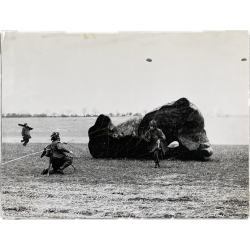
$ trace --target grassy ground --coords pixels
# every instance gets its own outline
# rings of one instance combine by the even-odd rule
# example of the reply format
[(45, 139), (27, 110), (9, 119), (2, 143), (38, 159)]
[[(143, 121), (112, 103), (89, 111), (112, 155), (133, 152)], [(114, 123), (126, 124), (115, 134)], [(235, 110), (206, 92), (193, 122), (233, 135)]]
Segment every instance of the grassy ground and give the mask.
[[(171, 160), (165, 160), (161, 162), (161, 168), (154, 170), (152, 161), (128, 160), (124, 159), (120, 160), (94, 159), (89, 155), (87, 144), (73, 144), (71, 148), (80, 158), (73, 161), (77, 169), (74, 173), (71, 167), (65, 170), (65, 175), (44, 176), (39, 173), (48, 165), (48, 158), (41, 158), (39, 154), (1, 166), (2, 178), (2, 216), (7, 219), (34, 218), (115, 218), (119, 217), (148, 218), (247, 218), (249, 211), (249, 187), (248, 146), (213, 146), (214, 154), (207, 162)], [(45, 144), (29, 144), (26, 148), (19, 144), (2, 144), (2, 163), (15, 158), (44, 149)]]

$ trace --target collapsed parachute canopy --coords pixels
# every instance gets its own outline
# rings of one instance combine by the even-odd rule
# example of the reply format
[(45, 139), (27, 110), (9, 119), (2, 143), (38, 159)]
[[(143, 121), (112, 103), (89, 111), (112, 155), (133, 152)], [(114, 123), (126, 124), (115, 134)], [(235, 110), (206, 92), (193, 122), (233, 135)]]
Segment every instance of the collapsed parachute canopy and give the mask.
[(157, 123), (157, 127), (162, 130), (166, 137), (166, 144), (168, 145), (177, 140), (180, 146), (173, 148), (169, 147), (168, 152), (162, 158), (181, 157), (190, 157), (198, 159), (211, 156), (213, 152), (204, 128), (204, 119), (201, 113), (195, 105), (190, 102), (185, 98), (182, 98), (174, 102), (166, 104), (148, 113), (143, 117), (135, 117), (124, 122), (116, 126), (113, 125), (110, 118), (104, 115), (100, 115), (97, 119), (95, 125), (89, 129), (89, 149), (92, 156), (96, 158), (151, 158), (147, 142), (144, 140), (144, 136), (149, 126), (149, 122), (154, 119)]

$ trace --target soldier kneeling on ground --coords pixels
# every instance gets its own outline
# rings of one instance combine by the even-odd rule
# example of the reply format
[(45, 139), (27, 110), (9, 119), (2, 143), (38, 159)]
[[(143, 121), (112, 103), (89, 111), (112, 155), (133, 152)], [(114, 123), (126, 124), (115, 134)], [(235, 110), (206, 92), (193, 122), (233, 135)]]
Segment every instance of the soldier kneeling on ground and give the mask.
[[(49, 167), (51, 164), (53, 169), (51, 173), (56, 173), (63, 174), (63, 170), (69, 166), (73, 164), (73, 158), (65, 154), (65, 153), (69, 153), (73, 154), (73, 152), (66, 149), (60, 141), (60, 137), (58, 132), (54, 132), (53, 134), (52, 132), (51, 139), (52, 143), (45, 148), (41, 156), (41, 159), (44, 155), (50, 158), (50, 163)], [(48, 174), (50, 167), (48, 168), (43, 170), (41, 174)]]

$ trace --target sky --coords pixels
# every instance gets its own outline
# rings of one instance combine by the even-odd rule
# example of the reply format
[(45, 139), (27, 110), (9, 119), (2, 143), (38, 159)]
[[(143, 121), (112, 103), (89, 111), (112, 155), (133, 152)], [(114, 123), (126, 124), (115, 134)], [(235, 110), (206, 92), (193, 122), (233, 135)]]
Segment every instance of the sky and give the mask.
[[(69, 112), (80, 114), (83, 108), (87, 108), (87, 113), (92, 113), (94, 109), (100, 114), (150, 111), (164, 104), (186, 97), (200, 109), (203, 114), (215, 114), (248, 115), (249, 63), (249, 35), (247, 31), (219, 31), (214, 32), (160, 32), (146, 33), (134, 32), (112, 33), (65, 33), (61, 32), (37, 33), (5, 32), (2, 38), (2, 113), (26, 113), (35, 114), (44, 112), (50, 114), (54, 112), (60, 114)], [(153, 62), (145, 61), (149, 57)], [(245, 57), (248, 61), (240, 61)]]

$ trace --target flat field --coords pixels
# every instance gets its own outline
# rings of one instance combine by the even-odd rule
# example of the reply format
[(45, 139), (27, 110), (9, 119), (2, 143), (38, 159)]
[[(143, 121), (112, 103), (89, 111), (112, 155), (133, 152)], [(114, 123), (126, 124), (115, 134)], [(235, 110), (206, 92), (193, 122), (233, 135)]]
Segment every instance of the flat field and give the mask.
[[(106, 159), (93, 159), (89, 153), (87, 144), (72, 144), (69, 148), (80, 158), (74, 159), (75, 173), (71, 167), (66, 169), (64, 175), (50, 175), (49, 177), (39, 174), (48, 164), (48, 158), (40, 158), (40, 153), (1, 166), (2, 186), (2, 216), (6, 219), (28, 219), (65, 218), (69, 219), (82, 218), (247, 218), (249, 213), (249, 189), (248, 146), (239, 146), (213, 145), (214, 154), (207, 162), (194, 161), (166, 160), (161, 162), (161, 168), (154, 169), (153, 161), (125, 159), (116, 160)], [(46, 144), (32, 143), (25, 147), (17, 143), (2, 143), (2, 159), (3, 163), (21, 156), (42, 150)]]

